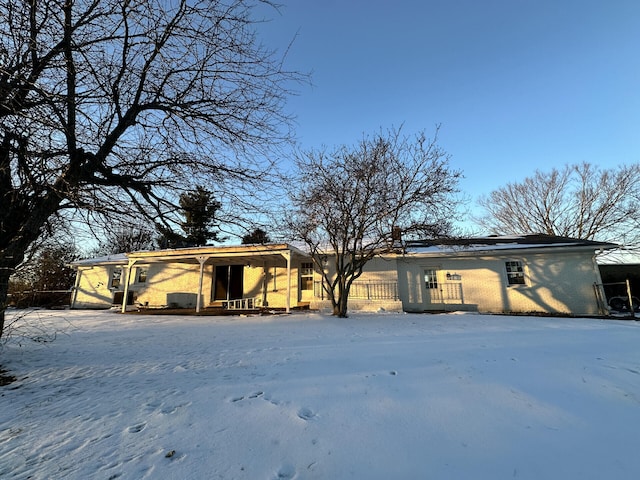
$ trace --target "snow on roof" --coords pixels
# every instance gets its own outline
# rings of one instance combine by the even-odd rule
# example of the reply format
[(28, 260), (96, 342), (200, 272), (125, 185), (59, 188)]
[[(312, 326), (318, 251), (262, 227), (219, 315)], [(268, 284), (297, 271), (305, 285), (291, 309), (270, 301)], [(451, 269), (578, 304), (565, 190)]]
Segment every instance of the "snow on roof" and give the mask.
[(100, 264), (127, 264), (128, 259), (125, 253), (118, 253), (94, 258), (78, 260), (70, 263), (70, 265), (75, 266), (88, 266)]
[(471, 238), (447, 238), (427, 240), (406, 241), (406, 253), (439, 253), (472, 252), (518, 249), (576, 247), (590, 247), (596, 250), (618, 248), (616, 244), (610, 243), (539, 234), (517, 235), (494, 236)]

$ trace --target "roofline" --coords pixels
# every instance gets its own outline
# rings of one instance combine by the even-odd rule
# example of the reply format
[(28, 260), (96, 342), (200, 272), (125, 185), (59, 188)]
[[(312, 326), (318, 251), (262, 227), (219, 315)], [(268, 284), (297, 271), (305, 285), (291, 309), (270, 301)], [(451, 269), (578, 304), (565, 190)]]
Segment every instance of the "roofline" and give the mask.
[(131, 259), (144, 259), (157, 257), (168, 258), (175, 258), (199, 256), (210, 254), (217, 256), (221, 256), (225, 254), (232, 256), (275, 254), (288, 251), (295, 254), (306, 256), (304, 252), (289, 244), (283, 243), (279, 244), (265, 244), (222, 246), (213, 246), (191, 247), (150, 251), (149, 250), (126, 253), (126, 256)]
[(74, 267), (101, 265), (126, 265), (132, 261), (160, 262), (173, 260), (190, 259), (202, 256), (215, 257), (247, 257), (265, 255), (279, 255), (289, 252), (294, 255), (309, 256), (304, 252), (289, 244), (282, 243), (280, 244), (242, 245), (228, 246), (209, 246), (156, 250), (145, 250), (112, 255), (119, 258), (111, 259), (104, 257), (82, 260), (70, 263)]
[(602, 251), (616, 248), (615, 244), (612, 246), (556, 244), (556, 245), (541, 246), (537, 245), (522, 247), (487, 248), (477, 249), (463, 247), (458, 249), (449, 247), (449, 248), (438, 251), (420, 252), (408, 250), (398, 256), (409, 257), (431, 257), (435, 258), (440, 257), (474, 257), (491, 255), (494, 256), (508, 256), (527, 254), (539, 254), (548, 253), (551, 251), (560, 252), (587, 252), (595, 254), (600, 250)]

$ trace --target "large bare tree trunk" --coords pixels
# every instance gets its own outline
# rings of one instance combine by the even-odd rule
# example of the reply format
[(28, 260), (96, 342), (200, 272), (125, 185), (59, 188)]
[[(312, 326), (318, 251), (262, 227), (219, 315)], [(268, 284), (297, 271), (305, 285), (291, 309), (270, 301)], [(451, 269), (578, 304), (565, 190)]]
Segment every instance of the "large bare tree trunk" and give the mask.
[(8, 293), (8, 288), (9, 278), (12, 270), (0, 259), (0, 338), (2, 338), (4, 332), (5, 320), (5, 310), (7, 305)]

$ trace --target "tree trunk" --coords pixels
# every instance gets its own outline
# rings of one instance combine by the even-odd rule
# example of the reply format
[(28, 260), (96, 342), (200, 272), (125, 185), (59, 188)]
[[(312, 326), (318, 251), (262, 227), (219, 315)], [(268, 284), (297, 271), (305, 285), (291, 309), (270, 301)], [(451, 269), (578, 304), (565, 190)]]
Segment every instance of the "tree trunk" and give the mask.
[(9, 278), (12, 270), (7, 267), (0, 261), (0, 338), (2, 338), (4, 332), (5, 322), (5, 311), (7, 304), (8, 292), (8, 288)]
[(343, 319), (348, 317), (347, 311), (348, 303), (349, 289), (345, 281), (342, 278), (338, 283), (338, 295), (337, 299), (333, 303), (333, 315)]

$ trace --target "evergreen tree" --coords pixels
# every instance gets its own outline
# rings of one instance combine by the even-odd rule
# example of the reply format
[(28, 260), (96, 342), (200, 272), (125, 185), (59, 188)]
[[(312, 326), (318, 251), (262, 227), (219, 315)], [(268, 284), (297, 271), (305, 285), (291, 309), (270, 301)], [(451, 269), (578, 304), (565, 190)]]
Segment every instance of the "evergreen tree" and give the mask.
[(271, 243), (271, 239), (265, 231), (260, 228), (256, 228), (254, 231), (242, 237), (242, 244), (264, 244)]

